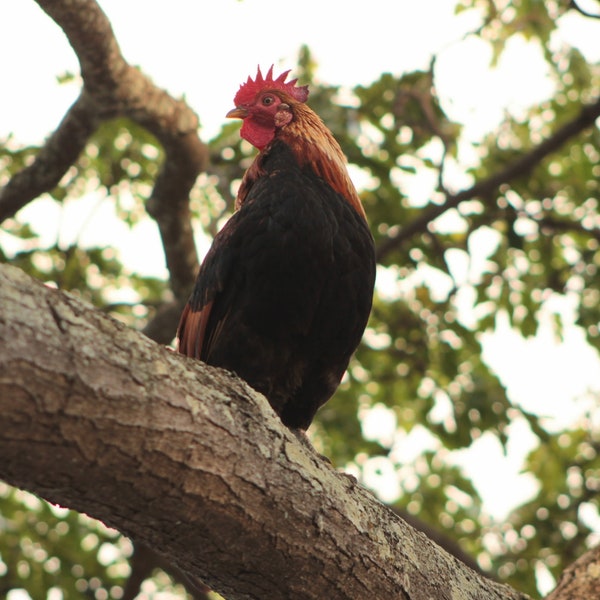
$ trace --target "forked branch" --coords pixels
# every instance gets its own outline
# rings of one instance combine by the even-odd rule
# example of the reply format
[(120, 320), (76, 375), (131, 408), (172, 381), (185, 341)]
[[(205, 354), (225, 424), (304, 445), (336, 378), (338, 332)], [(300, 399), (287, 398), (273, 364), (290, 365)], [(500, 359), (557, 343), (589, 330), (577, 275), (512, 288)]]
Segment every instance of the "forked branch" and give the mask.
[(145, 74), (128, 64), (122, 55), (109, 21), (95, 0), (37, 0), (38, 4), (64, 31), (80, 62), (83, 88), (79, 97), (40, 151), (32, 164), (13, 177), (0, 192), (0, 222), (11, 216), (42, 193), (52, 190), (75, 161), (101, 122), (121, 116), (127, 117), (144, 127), (156, 137), (165, 150), (165, 159), (147, 205), (148, 211), (157, 221), (162, 238), (173, 291), (178, 300), (185, 301), (193, 284), (198, 265), (189, 212), (189, 193), (198, 175), (206, 166), (208, 151), (197, 135), (198, 118), (185, 102), (173, 98), (154, 84)]

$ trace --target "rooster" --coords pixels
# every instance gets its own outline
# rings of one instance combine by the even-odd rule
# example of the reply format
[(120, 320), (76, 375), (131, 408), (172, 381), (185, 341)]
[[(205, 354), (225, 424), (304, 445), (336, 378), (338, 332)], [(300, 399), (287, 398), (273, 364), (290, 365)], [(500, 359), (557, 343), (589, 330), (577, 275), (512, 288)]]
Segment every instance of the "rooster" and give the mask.
[(260, 151), (243, 177), (236, 199), (235, 212), (215, 238), (201, 266), (193, 292), (181, 316), (178, 332), (178, 352), (236, 373), (266, 397), (285, 425), (294, 429), (307, 430), (317, 411), (334, 393), (363, 334), (371, 308), (375, 274), (374, 245), (362, 204), (347, 172), (345, 154), (320, 118), (306, 105), (308, 86), (298, 86), (296, 79), (286, 82), (289, 70), (273, 79), (273, 66), (264, 77), (260, 71), (241, 85), (234, 99), (235, 107), (225, 116), (244, 120), (239, 134)]

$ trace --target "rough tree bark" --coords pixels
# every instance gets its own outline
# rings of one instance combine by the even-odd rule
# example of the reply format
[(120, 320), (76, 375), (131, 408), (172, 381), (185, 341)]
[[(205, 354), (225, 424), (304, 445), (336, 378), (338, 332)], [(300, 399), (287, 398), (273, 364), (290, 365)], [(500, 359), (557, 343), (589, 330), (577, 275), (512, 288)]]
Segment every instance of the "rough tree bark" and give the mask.
[(525, 599), (524, 595), (478, 575), (410, 527), (347, 476), (339, 473), (283, 426), (265, 400), (234, 376), (178, 355), (82, 303), (73, 296), (43, 286), (14, 267), (0, 265), (0, 478), (56, 503), (85, 512), (164, 553), (181, 568), (231, 599), (403, 598), (408, 599)]
[(555, 590), (546, 597), (546, 600), (592, 600), (599, 597), (600, 593), (600, 545), (586, 553), (564, 571)]

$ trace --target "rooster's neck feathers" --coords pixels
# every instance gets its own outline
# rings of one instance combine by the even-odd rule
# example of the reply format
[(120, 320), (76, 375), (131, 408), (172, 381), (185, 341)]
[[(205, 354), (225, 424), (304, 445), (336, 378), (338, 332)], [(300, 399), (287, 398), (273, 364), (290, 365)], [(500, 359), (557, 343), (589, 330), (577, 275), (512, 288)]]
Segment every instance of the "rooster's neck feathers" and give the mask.
[(289, 103), (293, 112), (293, 118), (289, 123), (276, 131), (273, 142), (261, 151), (247, 171), (242, 181), (236, 201), (236, 211), (243, 204), (247, 194), (255, 180), (265, 174), (262, 165), (264, 157), (268, 155), (274, 141), (278, 140), (288, 145), (296, 159), (299, 166), (303, 169), (310, 169), (319, 177), (326, 181), (332, 188), (346, 199), (362, 218), (366, 220), (365, 212), (357, 192), (348, 174), (346, 158), (338, 143), (318, 115), (303, 103), (295, 102), (290, 99)]

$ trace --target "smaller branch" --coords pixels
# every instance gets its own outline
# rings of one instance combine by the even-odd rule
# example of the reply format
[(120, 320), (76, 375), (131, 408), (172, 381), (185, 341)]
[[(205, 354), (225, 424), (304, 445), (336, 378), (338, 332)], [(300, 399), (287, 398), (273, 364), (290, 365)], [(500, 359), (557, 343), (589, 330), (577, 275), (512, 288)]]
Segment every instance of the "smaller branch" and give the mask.
[(187, 574), (180, 569), (169, 562), (165, 558), (149, 547), (143, 544), (137, 543), (134, 546), (134, 552), (130, 559), (131, 574), (124, 587), (122, 600), (134, 600), (139, 595), (143, 582), (152, 576), (153, 571), (158, 568), (166, 572), (177, 582), (185, 586), (187, 592), (192, 596), (193, 600), (209, 600), (210, 589), (204, 585), (197, 579), (193, 579)]
[(94, 111), (94, 107), (89, 101), (89, 97), (82, 94), (68, 111), (60, 124), (40, 150), (33, 163), (12, 177), (8, 183), (0, 191), (0, 223), (11, 216), (41, 194), (54, 188), (77, 158), (84, 148), (89, 138), (93, 134), (100, 122)]
[(377, 259), (380, 263), (391, 252), (400, 246), (414, 235), (426, 231), (430, 223), (449, 209), (457, 207), (463, 201), (475, 198), (479, 198), (489, 201), (501, 185), (528, 174), (547, 156), (561, 147), (567, 140), (593, 125), (595, 121), (600, 115), (600, 97), (593, 103), (584, 105), (576, 117), (558, 129), (553, 135), (542, 142), (500, 171), (488, 178), (477, 183), (470, 188), (446, 197), (446, 201), (439, 205), (432, 205), (422, 211), (420, 215), (404, 227), (395, 235), (382, 242), (377, 249)]
[[(438, 167), (438, 189), (447, 196), (450, 192), (446, 187), (444, 181), (444, 171), (447, 158), (453, 141), (449, 139), (447, 135), (436, 116), (433, 105), (432, 98), (433, 91), (421, 100), (422, 108), (432, 130), (435, 133), (442, 143), (443, 148), (442, 153)], [(435, 89), (434, 80), (435, 67), (438, 55), (434, 54), (431, 59), (428, 72), (430, 79), (430, 87)]]
[(600, 242), (600, 229), (596, 228), (591, 229), (584, 227), (581, 223), (556, 219), (548, 216), (536, 217), (529, 214), (524, 215), (538, 225), (540, 229), (550, 229), (554, 231), (570, 232), (574, 232), (590, 236)]
[(161, 235), (167, 266), (169, 270), (172, 290), (178, 300), (187, 300), (194, 284), (199, 265), (193, 234), (189, 201), (189, 194), (199, 172), (205, 169), (208, 155), (206, 147), (200, 143), (195, 130), (181, 135), (174, 135), (168, 130), (154, 132), (165, 150), (166, 158), (157, 177), (152, 194), (146, 203), (147, 212), (156, 220)]
[(164, 304), (159, 308), (154, 316), (146, 325), (141, 332), (154, 341), (162, 345), (166, 345), (170, 344), (174, 337), (181, 313), (183, 309), (183, 303), (176, 301), (175, 302)]
[(578, 12), (582, 15), (586, 17), (596, 19), (600, 19), (600, 13), (591, 13), (579, 6), (575, 0), (570, 0), (569, 7), (572, 8)]

